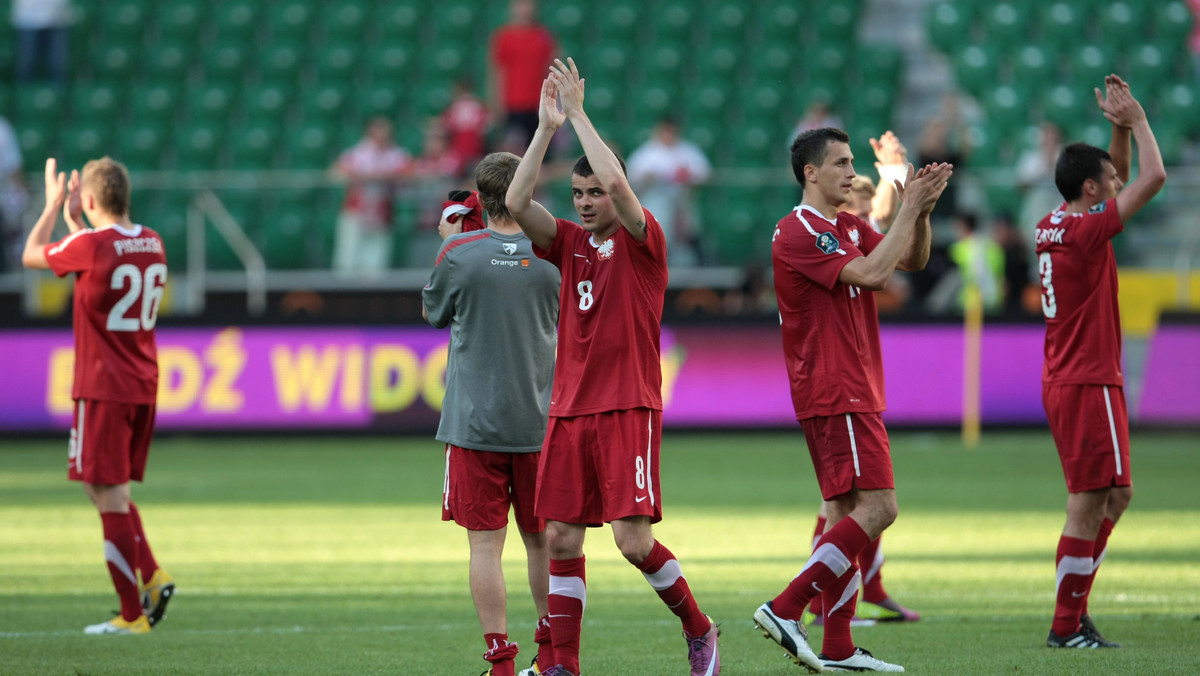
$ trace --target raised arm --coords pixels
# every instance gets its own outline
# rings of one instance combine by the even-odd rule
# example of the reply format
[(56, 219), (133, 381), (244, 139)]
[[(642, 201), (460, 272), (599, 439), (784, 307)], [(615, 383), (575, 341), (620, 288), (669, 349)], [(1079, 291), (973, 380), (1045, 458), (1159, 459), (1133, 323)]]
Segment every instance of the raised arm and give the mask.
[(66, 197), (66, 175), (58, 172), (55, 158), (48, 158), (45, 167), (45, 185), (46, 203), (41, 215), (29, 233), (22, 256), (22, 262), (25, 267), (35, 269), (50, 269), (45, 253), (57, 221), (59, 210), (63, 208)]
[[(1113, 165), (1120, 179), (1124, 184), (1129, 181), (1132, 157), (1131, 136), (1131, 130), (1129, 126), (1124, 126), (1114, 122), (1112, 126), (1109, 150)], [(1105, 77), (1105, 90), (1103, 98), (1098, 88), (1094, 89), (1100, 109), (1105, 112), (1106, 99), (1113, 94), (1114, 89), (1122, 88), (1128, 93), (1128, 86), (1117, 75), (1110, 75)]]
[(584, 83), (573, 60), (569, 57), (566, 64), (557, 58), (551, 68), (550, 79), (554, 82), (562, 102), (563, 113), (570, 120), (596, 178), (610, 196), (622, 226), (639, 242), (646, 240), (646, 221), (642, 207), (614, 153), (603, 141), (583, 110)]
[(884, 232), (891, 226), (899, 207), (899, 197), (894, 185), (895, 180), (903, 183), (907, 175), (907, 150), (892, 131), (888, 131), (878, 139), (869, 139), (877, 159), (875, 165), (880, 178), (872, 202), (871, 219), (872, 217)]
[(506, 194), (505, 203), (510, 213), (535, 246), (547, 251), (551, 246), (557, 233), (555, 218), (541, 205), (532, 199), (542, 165), (552, 137), (565, 120), (565, 114), (558, 108), (556, 88), (548, 77), (543, 83), (539, 111), (539, 124), (530, 143), (515, 172)]
[[(952, 164), (936, 163), (924, 167), (914, 174), (911, 165), (908, 170), (908, 179), (904, 185), (895, 184), (902, 202), (894, 223), (882, 240), (870, 254), (852, 260), (844, 266), (839, 276), (839, 282), (873, 290), (882, 289), (911, 248), (910, 240), (924, 240), (918, 247), (924, 250), (926, 261), (928, 257), (928, 216), (945, 188), (952, 174)], [(918, 267), (901, 269), (919, 269), (925, 264), (923, 259)], [(914, 232), (920, 228), (925, 234), (919, 235)]]
[(70, 231), (74, 233), (87, 227), (82, 218), (81, 178), (77, 170), (72, 170), (70, 177), (66, 184), (67, 191), (63, 206), (63, 215)]
[[(1123, 222), (1131, 218), (1155, 196), (1165, 183), (1166, 175), (1161, 153), (1142, 106), (1132, 95), (1127, 84), (1114, 74), (1106, 78), (1106, 90), (1104, 98), (1096, 89), (1097, 100), (1105, 116), (1113, 125), (1113, 140), (1117, 141), (1119, 127), (1130, 129), (1137, 144), (1139, 172), (1137, 178), (1125, 185), (1116, 197), (1118, 213)], [(1118, 155), (1110, 151), (1115, 169), (1120, 177), (1121, 167), (1118, 163)], [(1124, 164), (1126, 177), (1129, 172), (1129, 149), (1125, 148)]]

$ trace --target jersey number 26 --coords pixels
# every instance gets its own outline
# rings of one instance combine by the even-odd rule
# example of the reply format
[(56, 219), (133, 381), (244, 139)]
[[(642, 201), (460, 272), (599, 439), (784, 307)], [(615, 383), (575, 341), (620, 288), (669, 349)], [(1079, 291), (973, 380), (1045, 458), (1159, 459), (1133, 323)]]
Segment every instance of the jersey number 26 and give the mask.
[[(136, 265), (126, 263), (118, 266), (113, 272), (110, 289), (119, 290), (128, 287), (127, 291), (113, 307), (108, 315), (107, 326), (108, 331), (129, 332), (140, 330), (151, 330), (155, 327), (159, 308), (163, 296), (167, 270), (166, 266), (161, 263), (152, 264), (146, 268), (144, 275)], [(140, 300), (140, 317), (126, 317), (126, 312)]]

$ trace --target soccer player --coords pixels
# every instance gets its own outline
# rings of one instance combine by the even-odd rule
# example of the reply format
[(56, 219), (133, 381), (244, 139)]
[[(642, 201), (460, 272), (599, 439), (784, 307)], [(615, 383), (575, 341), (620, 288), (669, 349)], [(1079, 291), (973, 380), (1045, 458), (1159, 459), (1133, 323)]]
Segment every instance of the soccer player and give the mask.
[[(894, 183), (902, 204), (886, 236), (876, 232), (866, 222), (837, 208), (848, 201), (855, 172), (847, 134), (837, 128), (822, 128), (801, 133), (791, 145), (792, 169), (803, 190), (802, 203), (776, 225), (772, 245), (775, 287), (780, 310), (784, 350), (796, 416), (803, 428), (830, 522), (810, 559), (784, 591), (758, 608), (753, 619), (766, 636), (780, 644), (795, 662), (808, 670), (903, 671), (903, 667), (881, 661), (854, 644), (850, 628), (861, 580), (856, 558), (896, 518), (897, 508), (888, 439), (880, 414), (885, 407), (877, 309), (871, 291), (883, 288), (896, 269), (919, 270), (927, 263), (930, 250), (929, 215), (952, 174), (951, 164), (931, 164), (914, 173), (909, 165), (906, 184)], [(817, 656), (807, 644), (807, 631), (800, 622), (804, 607), (821, 593), (825, 618), (823, 653)]]
[[(513, 676), (518, 645), (508, 641), (505, 584), (501, 562), (511, 504), (527, 554), (528, 578), (538, 616), (535, 637), (539, 653), (532, 668), (521, 673), (534, 676), (553, 659), (547, 615), (548, 559), (543, 520), (534, 515), (535, 488), (542, 440), (545, 433), (555, 357), (559, 272), (554, 266), (534, 256), (531, 244), (504, 206), (505, 196), (520, 159), (511, 153), (491, 153), (475, 167), (478, 201), (487, 214), (487, 229), (450, 234), (440, 250), (429, 282), (422, 291), (423, 314), (435, 328), (451, 327), (445, 394), (437, 439), (446, 443), (446, 469), (442, 518), (466, 527), (470, 552), (470, 586), (487, 648), (483, 658), (492, 664), (484, 676)], [(461, 229), (467, 218), (455, 219), (456, 229), (445, 215), (439, 230)], [(477, 217), (479, 208), (476, 204), (468, 215)]]
[[(550, 550), (550, 621), (557, 665), (542, 673), (552, 676), (578, 675), (581, 623), (586, 600), (584, 541), (587, 527), (610, 523), (618, 549), (645, 577), (671, 611), (681, 619), (693, 675), (714, 675), (720, 673), (716, 625), (700, 610), (673, 554), (653, 537), (651, 524), (662, 519), (658, 461), (661, 432), (660, 324), (668, 273), (664, 231), (630, 188), (621, 160), (605, 145), (583, 109), (584, 85), (573, 59), (556, 61), (543, 85), (538, 127), (508, 192), (507, 207), (534, 244), (536, 254), (555, 264), (562, 272), (558, 353), (549, 420), (538, 480), (537, 514), (547, 519), (547, 537)], [(531, 196), (550, 141), (565, 121), (569, 119), (586, 153), (575, 164), (571, 178), (572, 193), (581, 224), (554, 217)]]
[[(68, 479), (82, 482), (85, 491), (98, 509), (103, 527), (105, 560), (122, 608), (117, 617), (85, 628), (88, 634), (145, 634), (162, 619), (175, 589), (173, 578), (156, 564), (137, 509), (130, 496), (130, 481), (142, 481), (155, 423), (158, 371), (154, 330), (167, 276), (163, 242), (156, 232), (131, 221), (129, 213), (131, 186), (126, 167), (107, 157), (86, 163), (81, 176), (73, 170), (69, 183), (53, 158), (47, 160), (45, 170), (46, 206), (27, 238), (21, 261), (28, 268), (53, 270), (57, 276), (75, 273), (73, 312), (75, 355), (72, 397), (75, 402), (74, 423), (70, 433)], [(61, 208), (72, 234), (53, 244), (49, 243)], [(81, 212), (93, 227), (88, 227), (79, 220)]]
[[(1059, 541), (1056, 558), (1056, 606), (1047, 646), (1070, 648), (1120, 647), (1099, 634), (1087, 611), (1087, 599), (1098, 568), (1105, 555), (1108, 538), (1132, 497), (1128, 422), (1121, 367), (1121, 331), (1117, 296), (1117, 272), (1111, 239), (1124, 229), (1124, 223), (1146, 205), (1162, 187), (1167, 179), (1160, 152), (1144, 111), (1120, 77), (1107, 76), (1104, 95), (1096, 88), (1097, 103), (1113, 128), (1108, 152), (1079, 142), (1064, 147), (1055, 164), (1055, 183), (1065, 202), (1036, 225), (1036, 249), (1046, 327), (1043, 376), (1043, 401), (1068, 488), (1066, 524)], [(1131, 135), (1137, 141), (1139, 174), (1130, 184)]]

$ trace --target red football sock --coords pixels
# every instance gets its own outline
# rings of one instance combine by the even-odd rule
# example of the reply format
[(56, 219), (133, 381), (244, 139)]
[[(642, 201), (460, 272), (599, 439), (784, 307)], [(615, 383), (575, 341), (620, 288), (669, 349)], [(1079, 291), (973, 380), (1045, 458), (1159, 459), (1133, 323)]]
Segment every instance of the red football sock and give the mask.
[(138, 566), (142, 582), (147, 583), (158, 569), (157, 564), (145, 535), (139, 511), (134, 503), (130, 501), (129, 508), (129, 514), (136, 539)]
[(485, 644), (488, 648), (483, 658), (491, 664), (491, 676), (515, 676), (515, 666), (514, 659), (518, 653), (518, 645), (514, 643), (509, 643), (507, 633), (486, 633), (484, 636)]
[(1084, 597), (1084, 601), (1081, 611), (1081, 615), (1088, 613), (1088, 600), (1092, 586), (1094, 582), (1097, 571), (1106, 555), (1107, 543), (1115, 525), (1111, 519), (1105, 518), (1102, 523), (1093, 549), (1093, 563), (1092, 572), (1088, 579), (1086, 587), (1088, 595)]
[(822, 654), (833, 660), (846, 659), (854, 653), (855, 646), (851, 634), (851, 621), (855, 614), (858, 594), (861, 584), (861, 575), (857, 566), (852, 565), (849, 569), (822, 593), (827, 611), (825, 618)]
[(581, 625), (586, 603), (585, 557), (557, 560), (551, 559), (549, 563), (549, 619), (554, 650), (554, 660), (543, 668), (555, 665), (561, 665), (572, 673), (578, 674)]
[(1052, 631), (1059, 636), (1067, 636), (1079, 630), (1081, 611), (1086, 602), (1088, 578), (1093, 574), (1093, 562), (1092, 555), (1095, 545), (1094, 541), (1064, 536), (1060, 537), (1056, 559), (1056, 603)]
[(886, 599), (888, 595), (883, 586), (881, 575), (881, 569), (884, 562), (884, 557), (880, 546), (882, 535), (864, 547), (857, 557), (857, 563), (862, 575), (862, 597), (865, 602), (878, 603)]
[(543, 671), (556, 664), (554, 661), (554, 648), (552, 642), (552, 634), (550, 624), (549, 615), (541, 617), (536, 625), (535, 636), (535, 641), (538, 647), (537, 663), (539, 671)]
[[(825, 527), (827, 522), (824, 516), (818, 514), (813, 539), (813, 551), (815, 551), (824, 533)], [(818, 594), (812, 600), (808, 606), (809, 611), (819, 617), (823, 615), (823, 610), (822, 595)]]
[(128, 513), (105, 512), (100, 514), (104, 539), (104, 551), (108, 569), (121, 603), (121, 617), (127, 621), (133, 621), (143, 614), (136, 575), (137, 563), (137, 552), (134, 532), (130, 517)]
[(710, 630), (712, 622), (700, 611), (678, 562), (667, 548), (656, 540), (649, 555), (637, 566), (647, 580), (670, 610), (682, 620), (683, 628), (688, 635), (694, 637), (702, 636)]
[(821, 593), (849, 570), (858, 554), (870, 541), (870, 537), (853, 519), (848, 517), (842, 519), (822, 537), (818, 547), (801, 571), (772, 603), (774, 612), (780, 617), (786, 619), (799, 619), (804, 608), (817, 594)]

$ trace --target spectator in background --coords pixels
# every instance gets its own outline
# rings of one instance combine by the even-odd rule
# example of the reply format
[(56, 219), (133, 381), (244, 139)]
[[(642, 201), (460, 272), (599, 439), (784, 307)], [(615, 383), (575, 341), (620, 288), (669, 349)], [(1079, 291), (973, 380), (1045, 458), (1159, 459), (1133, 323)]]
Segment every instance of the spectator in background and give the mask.
[(40, 62), (46, 65), (46, 76), (60, 87), (66, 85), (69, 53), (69, 29), (72, 19), (71, 0), (12, 0), (11, 23), (16, 33), (17, 49), (16, 60), (17, 78), (20, 82), (34, 80)]
[(537, 21), (537, 3), (533, 0), (510, 0), (508, 20), (493, 33), (489, 50), (489, 70), (488, 95), (495, 122), (500, 124), (504, 145), (520, 148), (517, 154), (523, 151), (537, 128), (542, 84), (552, 62), (557, 45), (551, 31)]
[(969, 212), (959, 212), (955, 218), (957, 239), (948, 249), (949, 258), (955, 264), (957, 271), (957, 309), (965, 311), (969, 289), (978, 287), (984, 311), (990, 314), (998, 313), (1004, 306), (1004, 252), (1002, 247), (985, 233), (979, 233), (977, 215)]
[(992, 235), (1003, 251), (1004, 259), (1004, 314), (1015, 316), (1023, 313), (1034, 314), (1040, 311), (1040, 304), (1036, 297), (1031, 297), (1032, 307), (1027, 309), (1025, 305), (1026, 289), (1031, 287), (1031, 270), (1027, 238), (1023, 236), (1007, 212), (1001, 212), (994, 217), (991, 225)]
[(20, 257), (22, 228), (21, 218), (28, 196), (22, 171), (23, 161), (15, 131), (6, 119), (0, 116), (0, 272), (16, 267)]
[[(1024, 194), (1017, 222), (1027, 224), (1031, 227), (1043, 216), (1061, 203), (1061, 198), (1054, 186), (1053, 180), (1055, 163), (1062, 148), (1062, 131), (1055, 123), (1044, 120), (1039, 126), (1038, 142), (1035, 147), (1023, 149), (1016, 162), (1016, 182)], [(1028, 231), (1031, 238), (1033, 231)]]
[(665, 234), (669, 264), (673, 266), (692, 266), (699, 262), (696, 247), (699, 229), (697, 221), (692, 188), (707, 181), (711, 173), (711, 165), (701, 149), (693, 142), (680, 138), (678, 124), (671, 117), (663, 117), (655, 126), (651, 138), (633, 151), (628, 162), (629, 182), (639, 197), (643, 206), (659, 218)]
[(442, 238), (438, 232), (438, 225), (441, 218), (440, 201), (447, 192), (465, 181), (463, 174), (466, 165), (461, 158), (450, 146), (447, 133), (439, 117), (428, 120), (425, 128), (421, 153), (413, 163), (413, 179), (406, 193), (419, 207), (411, 238), (408, 243), (406, 265), (410, 267), (427, 268), (433, 263), (442, 244)]
[(351, 274), (379, 274), (388, 268), (391, 260), (394, 221), (393, 212), (394, 199), (400, 183), (413, 172), (413, 160), (406, 150), (394, 142), (392, 122), (383, 117), (374, 117), (369, 121), (363, 139), (340, 155), (333, 168), (334, 174), (347, 182), (346, 196), (338, 220), (332, 267), (337, 272)]
[(803, 132), (823, 128), (843, 128), (842, 119), (831, 111), (828, 100), (822, 98), (817, 98), (810, 103), (803, 117), (799, 119), (790, 137), (789, 143)]
[(483, 157), (486, 143), (486, 133), (488, 122), (488, 113), (486, 105), (474, 94), (470, 80), (461, 79), (455, 82), (453, 99), (441, 116), (441, 123), (447, 134), (449, 146), (465, 167), (473, 164)]
[[(918, 147), (918, 163), (922, 165), (937, 163), (948, 163), (961, 170), (964, 166), (971, 149), (967, 128), (962, 119), (958, 99), (954, 93), (943, 96), (940, 113), (930, 120), (921, 132)], [(938, 201), (932, 216), (935, 232), (948, 223), (957, 210), (957, 191), (955, 182), (949, 182), (945, 192)]]

